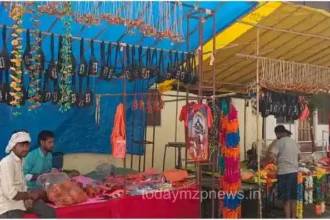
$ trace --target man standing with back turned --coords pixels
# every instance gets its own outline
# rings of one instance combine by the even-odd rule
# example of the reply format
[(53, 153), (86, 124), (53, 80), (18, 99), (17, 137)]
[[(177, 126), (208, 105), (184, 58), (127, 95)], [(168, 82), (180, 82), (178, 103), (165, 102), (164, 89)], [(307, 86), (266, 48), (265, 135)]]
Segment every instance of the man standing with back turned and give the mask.
[(39, 176), (45, 173), (47, 173), (51, 172), (52, 168), (52, 153), (54, 146), (54, 134), (50, 131), (46, 130), (42, 130), (38, 135), (39, 147), (35, 149), (28, 153), (27, 157), (25, 158), (24, 169), (24, 173), (27, 183), (29, 189), (34, 188), (36, 188), (36, 181)]
[(300, 158), (300, 149), (299, 145), (295, 140), (290, 137), (293, 134), (289, 131), (282, 125), (278, 125), (275, 129), (275, 133), (278, 139), (275, 145), (270, 151), (268, 155), (269, 159), (276, 159), (278, 166), (278, 173), (277, 177), (278, 181), (278, 195), (279, 199), (283, 201), (284, 208), (285, 218), (296, 218), (296, 211), (297, 189), (297, 184), (298, 162)]

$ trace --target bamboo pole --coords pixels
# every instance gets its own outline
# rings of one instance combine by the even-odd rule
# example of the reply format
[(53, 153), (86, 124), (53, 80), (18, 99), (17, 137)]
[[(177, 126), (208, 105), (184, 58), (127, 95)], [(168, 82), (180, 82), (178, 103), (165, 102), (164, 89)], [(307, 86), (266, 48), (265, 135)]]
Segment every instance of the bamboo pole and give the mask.
[(257, 113), (256, 118), (257, 126), (256, 124), (257, 136), (257, 140), (258, 164), (258, 188), (259, 192), (258, 196), (259, 204), (259, 215), (261, 219), (262, 217), (262, 200), (261, 191), (260, 172), (260, 155), (261, 149), (259, 135), (260, 130), (259, 125), (259, 116), (260, 118), (259, 109), (259, 99), (260, 95), (259, 76), (259, 42), (259, 30), (257, 27), (257, 38), (256, 51), (257, 59), (256, 74), (257, 98), (256, 96), (257, 102)]

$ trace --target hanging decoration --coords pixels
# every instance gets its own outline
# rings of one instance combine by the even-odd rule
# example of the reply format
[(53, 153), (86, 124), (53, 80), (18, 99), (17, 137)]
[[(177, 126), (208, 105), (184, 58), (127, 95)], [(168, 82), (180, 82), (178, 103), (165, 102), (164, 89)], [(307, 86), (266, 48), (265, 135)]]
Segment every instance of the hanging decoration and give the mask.
[(240, 172), (240, 157), (239, 140), (240, 142), (237, 110), (231, 102), (227, 100), (223, 100), (221, 103), (221, 120), (220, 143), (220, 149), (221, 155), (219, 160), (220, 166), (220, 171), (223, 175), (220, 179), (220, 185), (225, 193), (223, 204), (222, 214), (223, 218), (241, 218), (241, 199), (239, 196), (239, 192), (241, 187)]
[[(12, 45), (13, 46), (12, 55), (13, 55), (11, 61), (12, 66), (11, 67), (12, 73), (10, 76), (13, 80), (10, 86), (12, 88), (12, 92), (10, 92), (11, 98), (12, 96), (12, 101), (9, 103), (14, 107), (20, 107), (20, 102), (21, 102), (23, 98), (22, 87), (22, 79), (23, 75), (22, 68), (22, 53), (23, 55), (22, 46), (22, 31), (23, 17), (25, 10), (24, 6), (21, 4), (14, 4), (11, 11), (10, 15), (13, 20), (15, 21), (15, 26), (14, 24), (13, 29), (12, 38), (13, 36)], [(14, 115), (19, 115), (20, 113), (15, 111)]]
[(326, 179), (325, 170), (322, 169), (318, 167), (316, 169), (316, 175), (314, 178), (314, 198), (315, 210), (317, 215), (321, 215), (325, 210), (325, 183)]
[(307, 64), (286, 61), (266, 58), (259, 58), (261, 65), (260, 86), (265, 88), (282, 91), (293, 91), (307, 93), (330, 93), (330, 68)]
[[(59, 18), (71, 15), (74, 21), (85, 26), (99, 26), (102, 20), (112, 25), (122, 25), (126, 27), (126, 33), (133, 35), (137, 30), (145, 36), (152, 37), (159, 40), (168, 39), (172, 41), (172, 43), (180, 43), (184, 41), (183, 28), (183, 6), (181, 2), (176, 2), (162, 1), (158, 2), (140, 1), (132, 1), (128, 2), (122, 1), (105, 1), (99, 2), (95, 1), (75, 2), (70, 12), (66, 11), (67, 6), (67, 2), (63, 1), (64, 2), (38, 2), (38, 12)], [(6, 9), (11, 8), (13, 4), (12, 2), (4, 2), (3, 4)], [(153, 5), (158, 4), (159, 12), (155, 14)], [(24, 6), (28, 6), (33, 3), (24, 3)]]
[(301, 172), (298, 172), (297, 181), (298, 185), (297, 186), (297, 202), (296, 217), (298, 217), (300, 219), (304, 218), (303, 217), (303, 176)]
[(29, 5), (30, 12), (34, 15), (30, 18), (33, 23), (32, 27), (34, 31), (31, 33), (33, 41), (32, 41), (30, 50), (31, 60), (31, 64), (30, 68), (27, 68), (27, 72), (30, 74), (30, 78), (28, 94), (30, 98), (29, 99), (29, 108), (28, 106), (29, 111), (36, 109), (40, 106), (39, 98), (40, 99), (39, 93), (39, 89), (41, 74), (40, 70), (41, 62), (40, 52), (41, 48), (40, 44), (41, 40), (40, 35), (39, 36), (40, 30), (39, 31), (38, 27), (40, 24), (39, 18), (41, 14), (38, 10), (38, 6), (36, 3)]
[(311, 176), (306, 176), (305, 181), (305, 187), (304, 198), (305, 204), (312, 204), (313, 202), (313, 177)]
[(72, 92), (70, 88), (71, 82), (71, 76), (74, 70), (74, 59), (72, 56), (72, 43), (71, 26), (72, 20), (73, 20), (71, 15), (72, 13), (72, 9), (71, 2), (64, 2), (63, 5), (64, 17), (63, 15), (62, 20), (64, 24), (64, 31), (63, 29), (64, 35), (62, 45), (62, 50), (60, 51), (61, 55), (62, 62), (61, 69), (60, 69), (62, 74), (61, 81), (61, 87), (60, 85), (61, 93), (60, 105), (61, 104), (60, 110), (63, 112), (69, 110), (72, 106), (70, 101), (71, 94)]

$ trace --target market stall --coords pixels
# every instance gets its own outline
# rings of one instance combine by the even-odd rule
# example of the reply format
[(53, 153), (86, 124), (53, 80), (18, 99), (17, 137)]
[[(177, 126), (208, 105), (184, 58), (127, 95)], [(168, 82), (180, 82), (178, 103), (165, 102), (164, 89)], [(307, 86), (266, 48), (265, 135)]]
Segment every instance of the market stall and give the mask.
[[(215, 153), (209, 161), (207, 146), (201, 161), (192, 161), (197, 167), (197, 181), (184, 170), (167, 170), (160, 172), (146, 168), (146, 145), (152, 145), (151, 159), (153, 167), (155, 158), (154, 151), (156, 141), (154, 124), (152, 140), (146, 140), (147, 115), (154, 115), (164, 107), (162, 88), (168, 83), (170, 88), (175, 81), (178, 87), (182, 85), (188, 90), (197, 92), (198, 97), (183, 97), (187, 100), (197, 100), (200, 106), (205, 99), (214, 104), (216, 98), (228, 96), (216, 94), (215, 83), (212, 88), (212, 96), (204, 95), (202, 58), (204, 53), (215, 54), (215, 47), (209, 51), (203, 51), (202, 44), (212, 36), (215, 46), (215, 34), (220, 31), (216, 16), (221, 10), (230, 11), (221, 8), (229, 3), (211, 4), (211, 9), (198, 6), (203, 3), (190, 4), (171, 2), (125, 2), (97, 3), (45, 2), (37, 3), (3, 2), (1, 9), (4, 19), (0, 25), (2, 29), (1, 76), (0, 99), (4, 122), (8, 132), (14, 127), (23, 125), (29, 129), (31, 134), (36, 133), (40, 128), (57, 129), (56, 134), (60, 137), (57, 145), (63, 147), (57, 150), (67, 153), (87, 152), (112, 153), (112, 157), (121, 160), (126, 171), (128, 166), (127, 154), (131, 154), (130, 168), (133, 169), (133, 159), (139, 158), (138, 173), (121, 175), (116, 172), (116, 168), (109, 162), (102, 164), (95, 169), (105, 175), (102, 180), (65, 172), (44, 174), (37, 179), (38, 186), (46, 191), (49, 202), (56, 208), (58, 216), (63, 218), (92, 217), (116, 217), (191, 218), (200, 216), (199, 193), (200, 171), (205, 164), (215, 166)], [(256, 4), (238, 3), (233, 11), (243, 14)], [(110, 25), (115, 25), (123, 32), (115, 39), (113, 32), (102, 35)], [(161, 193), (161, 199), (156, 198), (145, 199), (144, 196), (156, 194)], [(133, 42), (129, 38), (135, 34), (141, 34), (141, 39)], [(156, 82), (157, 93), (152, 93), (148, 90)], [(164, 40), (168, 40), (165, 47), (155, 47)], [(71, 26), (78, 24), (81, 30), (77, 33)], [(168, 102), (178, 102), (179, 95)], [(102, 101), (111, 96), (117, 100)], [(191, 35), (198, 30), (198, 34), (192, 40)], [(47, 18), (51, 18), (52, 22), (42, 22)], [(184, 34), (183, 22), (188, 28)], [(186, 196), (177, 198), (177, 192)], [(63, 21), (59, 29), (57, 21)], [(30, 125), (26, 125), (27, 119), (31, 120)], [(88, 26), (88, 33), (82, 34)], [(63, 122), (65, 129), (59, 126)], [(229, 22), (220, 27), (228, 26)], [(64, 113), (70, 116), (64, 118)], [(57, 31), (53, 32), (53, 26)]]
[[(317, 10), (307, 7), (285, 2), (264, 2), (247, 15), (243, 17), (225, 31), (219, 34), (217, 38), (225, 40), (224, 44), (217, 46), (217, 50), (225, 51), (225, 53), (217, 53), (214, 59), (218, 66), (216, 73), (217, 88), (224, 92), (239, 92), (247, 94), (246, 98), (255, 114), (256, 126), (255, 142), (257, 143), (258, 163), (259, 167), (257, 175), (261, 176), (260, 167), (260, 160), (261, 150), (264, 143), (263, 136), (265, 129), (262, 122), (267, 116), (272, 115), (276, 117), (284, 116), (290, 120), (298, 120), (298, 123), (311, 120), (309, 116), (313, 109), (308, 109), (308, 102), (314, 94), (329, 93), (329, 70), (328, 66), (329, 42), (329, 34), (328, 30), (329, 13), (321, 10)], [(305, 198), (301, 194), (303, 185), (318, 192), (319, 198), (313, 201), (316, 205), (317, 215), (321, 214), (324, 209), (322, 199), (326, 193), (324, 189), (325, 169), (317, 167), (318, 172), (324, 174), (317, 176), (307, 175), (300, 176), (298, 180), (299, 184), (298, 191), (300, 197), (297, 202), (299, 210), (297, 214), (299, 218), (303, 217), (302, 208), (302, 202)], [(205, 65), (204, 74), (205, 83), (210, 86), (212, 82), (212, 68)], [(256, 180), (261, 190), (268, 182), (258, 177)], [(259, 214), (261, 218), (263, 212), (262, 197), (260, 192), (259, 203)], [(212, 60), (206, 53), (203, 58), (205, 64)], [(320, 185), (311, 187), (311, 179)], [(210, 42), (203, 47), (211, 47), (213, 42)], [(269, 177), (269, 184), (276, 181)], [(246, 178), (255, 176), (251, 174), (246, 174)]]

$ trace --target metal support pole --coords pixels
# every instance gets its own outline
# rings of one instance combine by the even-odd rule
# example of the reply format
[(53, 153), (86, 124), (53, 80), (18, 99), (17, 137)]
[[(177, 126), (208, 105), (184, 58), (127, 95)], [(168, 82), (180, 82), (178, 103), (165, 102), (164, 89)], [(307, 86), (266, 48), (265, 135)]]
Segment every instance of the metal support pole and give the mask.
[[(178, 98), (180, 88), (179, 81), (177, 84), (177, 90), (176, 94), (177, 96), (176, 101), (176, 105), (175, 120), (175, 127), (174, 142), (177, 142), (177, 131), (178, 125), (177, 127), (178, 117), (178, 108), (179, 96)], [(176, 166), (177, 150), (177, 148), (174, 148), (175, 152), (174, 150), (175, 156), (174, 154), (175, 161), (174, 159), (175, 168)], [(181, 148), (178, 148), (178, 152), (180, 149)], [(178, 154), (180, 154), (179, 151)]]
[[(123, 114), (125, 126), (125, 128), (127, 127), (126, 116), (126, 108), (127, 102), (126, 104), (127, 99), (126, 94), (126, 78), (124, 78), (123, 81), (123, 107), (124, 111)], [(126, 173), (125, 171), (124, 178), (124, 195), (126, 195)], [(124, 59), (123, 63), (126, 63), (126, 56), (127, 56), (126, 52), (126, 48), (124, 48), (123, 53), (124, 51), (124, 55), (123, 59)], [(124, 169), (126, 170), (126, 155), (123, 160)], [(128, 136), (126, 135), (125, 135), (126, 137)]]
[[(212, 212), (212, 218), (214, 218), (215, 212), (215, 200), (214, 196), (215, 188), (215, 175), (216, 158), (216, 154), (214, 150), (211, 158), (212, 162), (212, 190), (211, 194)], [(213, 17), (213, 57), (215, 57), (216, 49), (216, 18), (214, 14)], [(213, 72), (213, 96), (215, 97), (216, 95), (216, 82), (215, 84), (216, 79), (215, 72), (216, 68), (215, 66), (215, 62), (213, 62), (212, 70)], [(213, 102), (213, 105), (215, 105), (215, 100), (217, 100), (214, 97)], [(215, 147), (214, 145), (213, 147)], [(202, 82), (203, 84), (203, 81)]]
[(246, 127), (247, 118), (246, 115), (247, 111), (245, 110), (247, 110), (247, 106), (248, 100), (246, 99), (244, 99), (244, 131), (243, 129), (244, 135), (244, 159), (246, 162), (246, 153), (247, 149), (246, 142), (247, 144)]
[[(259, 215), (261, 219), (262, 217), (262, 200), (261, 191), (260, 172), (260, 158), (261, 146), (261, 142), (259, 136), (260, 131), (259, 124), (259, 120), (260, 116), (259, 111), (259, 99), (260, 95), (259, 76), (259, 58), (257, 58), (256, 73), (257, 95), (256, 100), (257, 98), (257, 112), (256, 119), (257, 123), (256, 127), (257, 133), (257, 139), (258, 165), (258, 186), (259, 192), (258, 196), (259, 204)], [(259, 30), (257, 27), (257, 36), (256, 51), (256, 55), (259, 56)]]

